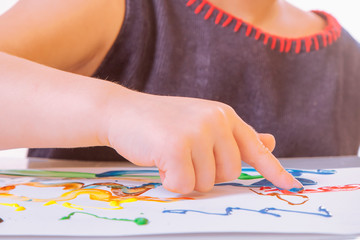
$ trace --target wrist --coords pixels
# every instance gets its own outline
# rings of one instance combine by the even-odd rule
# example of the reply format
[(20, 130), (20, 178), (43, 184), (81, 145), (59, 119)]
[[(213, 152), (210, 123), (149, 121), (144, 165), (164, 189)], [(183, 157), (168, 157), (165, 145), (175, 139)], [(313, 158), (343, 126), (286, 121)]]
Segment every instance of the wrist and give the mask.
[[(98, 145), (103, 146), (113, 147), (111, 141), (111, 135), (118, 134), (123, 134), (125, 131), (125, 129), (128, 124), (130, 112), (132, 113), (136, 108), (136, 102), (138, 102), (140, 97), (145, 94), (131, 90), (120, 85), (111, 83), (104, 85), (103, 94), (104, 97), (100, 100), (99, 108), (97, 112), (100, 112), (99, 117), (99, 122), (96, 135), (97, 137)], [(115, 124), (116, 126), (116, 132), (113, 131)]]

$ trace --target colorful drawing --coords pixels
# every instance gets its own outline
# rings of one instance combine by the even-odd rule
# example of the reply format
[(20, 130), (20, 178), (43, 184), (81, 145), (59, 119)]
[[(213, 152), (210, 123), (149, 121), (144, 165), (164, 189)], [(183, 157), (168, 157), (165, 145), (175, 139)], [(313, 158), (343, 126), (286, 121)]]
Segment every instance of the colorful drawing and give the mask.
[[(110, 202), (116, 202), (120, 203), (125, 200), (130, 198), (142, 201), (150, 201), (165, 202), (181, 200), (192, 199), (187, 197), (171, 198), (162, 198), (143, 196), (139, 196), (150, 189), (154, 189), (162, 184), (156, 183), (149, 183), (133, 187), (128, 187), (118, 183), (111, 183), (107, 182), (103, 183), (94, 183), (87, 185), (80, 182), (71, 182), (57, 183), (31, 182), (29, 183), (23, 183), (5, 186), (0, 188), (0, 198), (9, 198), (22, 201), (42, 202), (61, 201), (69, 201), (75, 199), (80, 195), (88, 195), (91, 200)], [(71, 190), (60, 195), (59, 197), (43, 199), (37, 198), (31, 198), (24, 196), (20, 196), (9, 193), (14, 190), (19, 186), (28, 186), (42, 188), (53, 188), (60, 187), (64, 190)], [(100, 187), (106, 187), (111, 189), (111, 192), (103, 189), (96, 189)]]
[[(351, 219), (360, 214), (356, 199), (360, 198), (360, 169), (314, 170), (286, 169), (304, 185), (305, 189), (297, 194), (277, 188), (252, 168), (243, 168), (243, 172), (236, 181), (216, 184), (212, 192), (206, 193), (193, 193), (185, 196), (166, 191), (162, 186), (156, 169), (123, 169), (99, 173), (68, 171), (20, 170), (1, 170), (0, 184), (1, 216), (0, 234), (16, 235), (15, 226), (24, 233), (32, 235), (56, 234), (82, 236), (119, 236), (137, 234), (226, 231), (237, 232), (257, 232), (282, 231), (284, 224), (289, 232), (323, 232), (322, 227), (314, 222), (319, 221), (334, 233), (349, 232), (360, 232), (360, 225), (354, 225)], [(338, 205), (344, 199), (355, 204)], [(86, 225), (86, 231), (78, 231)], [(347, 228), (338, 227), (339, 222)], [(100, 223), (105, 231), (98, 228)], [(262, 228), (256, 228), (252, 226), (265, 226)], [(46, 228), (40, 226), (46, 222)], [(219, 221), (223, 224), (213, 224)]]

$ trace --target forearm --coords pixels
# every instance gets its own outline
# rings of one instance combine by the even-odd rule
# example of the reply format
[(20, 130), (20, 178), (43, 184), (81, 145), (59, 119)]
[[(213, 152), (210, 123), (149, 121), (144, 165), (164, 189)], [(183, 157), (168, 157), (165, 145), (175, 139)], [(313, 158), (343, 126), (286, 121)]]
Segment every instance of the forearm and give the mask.
[(0, 112), (1, 116), (0, 127), (0, 149), (23, 147), (75, 147), (104, 145), (100, 132), (103, 125), (103, 110), (114, 89), (118, 92), (124, 92), (124, 98), (129, 91), (119, 85), (101, 80), (64, 72), (9, 55), (0, 53)]

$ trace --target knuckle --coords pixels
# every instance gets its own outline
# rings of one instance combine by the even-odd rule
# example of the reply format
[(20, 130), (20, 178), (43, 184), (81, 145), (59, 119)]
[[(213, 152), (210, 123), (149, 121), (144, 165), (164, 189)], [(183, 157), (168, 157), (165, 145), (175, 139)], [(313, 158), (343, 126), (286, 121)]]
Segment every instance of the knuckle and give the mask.
[(222, 124), (227, 124), (231, 123), (234, 118), (234, 116), (236, 116), (235, 110), (231, 107), (229, 105), (223, 104), (219, 104), (214, 110), (214, 119), (217, 123)]
[(218, 108), (218, 109), (222, 114), (224, 116), (228, 116), (237, 115), (234, 109), (230, 106), (226, 104), (222, 103), (220, 103), (217, 108)]

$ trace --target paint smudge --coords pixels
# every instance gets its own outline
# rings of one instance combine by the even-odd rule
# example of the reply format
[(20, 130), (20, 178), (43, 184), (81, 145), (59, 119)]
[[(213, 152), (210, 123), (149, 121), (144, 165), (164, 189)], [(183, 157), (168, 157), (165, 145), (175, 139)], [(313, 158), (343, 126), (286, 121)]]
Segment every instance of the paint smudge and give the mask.
[(142, 194), (161, 185), (160, 183), (149, 183), (138, 186), (132, 187), (128, 187), (124, 185), (117, 183), (108, 182), (106, 183), (96, 183), (84, 186), (83, 188), (85, 189), (97, 187), (101, 186), (105, 186), (111, 189), (111, 192), (118, 196), (137, 196)]
[[(253, 188), (268, 187), (275, 187), (271, 182), (265, 179), (263, 179), (259, 181), (251, 184), (245, 184), (233, 182), (220, 183), (214, 185), (216, 186), (224, 186), (243, 187), (249, 187)], [(309, 179), (303, 178), (295, 178), (305, 186), (314, 185), (318, 184), (316, 183), (318, 182)]]
[(122, 221), (133, 222), (137, 224), (138, 225), (145, 225), (149, 223), (149, 220), (145, 218), (137, 218), (133, 220), (131, 219), (118, 218), (114, 218), (102, 217), (91, 213), (83, 212), (73, 212), (68, 215), (61, 218), (58, 220), (69, 220), (73, 215), (78, 214), (83, 214), (91, 216), (102, 219), (114, 221)]
[[(109, 171), (102, 173), (96, 174), (96, 177), (125, 177), (138, 177), (153, 178), (160, 179), (159, 174), (158, 176), (159, 172), (158, 170), (144, 169), (140, 170), (125, 170)], [(155, 175), (137, 175), (139, 174), (157, 174)]]
[(0, 223), (3, 223), (4, 221), (1, 217), (0, 219)]
[(252, 180), (254, 179), (265, 178), (261, 175), (252, 175), (244, 173), (240, 173), (242, 174), (237, 178), (240, 180)]
[[(311, 174), (326, 175), (334, 174), (337, 172), (334, 170), (318, 169), (314, 171), (315, 170), (311, 170), (293, 169), (286, 169), (287, 171), (295, 177), (298, 177), (304, 174), (305, 173)], [(257, 172), (257, 170), (253, 168), (249, 167), (249, 168), (244, 167), (246, 168), (242, 168), (242, 172), (238, 179), (243, 180), (250, 180), (254, 179), (265, 178), (261, 175), (252, 175), (244, 173), (245, 172)]]
[(281, 215), (273, 212), (283, 212), (301, 214), (318, 216), (325, 217), (332, 217), (332, 216), (328, 210), (320, 206), (318, 209), (318, 212), (310, 212), (291, 210), (275, 208), (273, 207), (265, 208), (258, 210), (245, 208), (235, 207), (228, 207), (225, 209), (225, 213), (220, 213), (208, 212), (196, 210), (180, 209), (168, 210), (164, 210), (163, 213), (184, 214), (191, 212), (209, 215), (226, 216), (227, 216), (231, 215), (234, 210), (246, 211), (259, 213), (261, 214), (270, 215), (276, 217), (281, 217)]
[(0, 205), (5, 206), (11, 207), (15, 208), (15, 211), (22, 211), (26, 210), (26, 208), (22, 206), (18, 205), (20, 204), (14, 203), (11, 204), (7, 203), (0, 203)]

